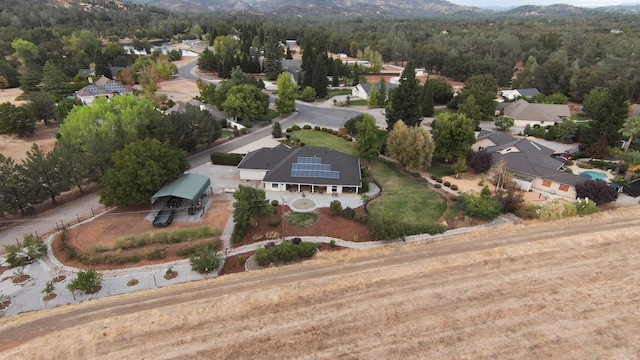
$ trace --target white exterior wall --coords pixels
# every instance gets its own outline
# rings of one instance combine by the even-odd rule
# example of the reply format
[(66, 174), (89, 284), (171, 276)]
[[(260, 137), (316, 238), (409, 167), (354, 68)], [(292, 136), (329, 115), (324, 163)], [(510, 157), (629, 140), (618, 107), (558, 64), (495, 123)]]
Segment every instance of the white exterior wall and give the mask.
[(530, 191), (532, 187), (532, 182), (514, 178), (512, 180), (515, 185), (515, 187), (521, 190), (526, 191)]
[(239, 175), (241, 180), (257, 180), (261, 181), (263, 179), (267, 172), (266, 170), (260, 170), (244, 169), (240, 169), (239, 171)]
[(357, 97), (365, 100), (369, 100), (369, 95), (359, 83), (358, 85), (352, 88), (352, 95), (353, 97)]
[(286, 184), (275, 183), (271, 182), (264, 182), (264, 189), (268, 191), (286, 191)]
[(537, 124), (541, 126), (542, 127), (555, 125), (555, 121), (544, 121), (524, 120), (515, 120), (514, 118), (514, 127), (524, 128), (526, 125), (530, 125), (532, 127)]
[(472, 150), (477, 152), (480, 148), (485, 149), (492, 146), (495, 146), (495, 143), (489, 139), (487, 138), (485, 138), (478, 141), (472, 145)]
[(532, 184), (532, 188), (545, 192), (568, 198), (575, 199), (577, 195), (574, 187), (569, 185), (568, 190), (564, 191), (560, 190), (560, 183), (552, 182), (550, 186), (544, 186), (543, 183), (544, 180), (539, 178), (534, 179)]

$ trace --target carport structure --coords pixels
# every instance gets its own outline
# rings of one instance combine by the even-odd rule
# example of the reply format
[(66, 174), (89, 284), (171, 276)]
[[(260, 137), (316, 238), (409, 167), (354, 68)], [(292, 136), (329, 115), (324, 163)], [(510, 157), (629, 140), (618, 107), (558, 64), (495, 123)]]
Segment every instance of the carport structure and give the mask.
[(171, 206), (174, 204), (169, 204), (170, 200), (176, 198), (189, 201), (188, 206), (177, 206), (177, 213), (184, 209), (188, 209), (189, 214), (194, 214), (199, 210), (203, 208), (203, 198), (208, 194), (207, 190), (210, 188), (211, 182), (209, 177), (196, 174), (183, 174), (173, 182), (166, 184), (151, 197), (151, 202), (155, 209), (160, 209), (166, 206)]

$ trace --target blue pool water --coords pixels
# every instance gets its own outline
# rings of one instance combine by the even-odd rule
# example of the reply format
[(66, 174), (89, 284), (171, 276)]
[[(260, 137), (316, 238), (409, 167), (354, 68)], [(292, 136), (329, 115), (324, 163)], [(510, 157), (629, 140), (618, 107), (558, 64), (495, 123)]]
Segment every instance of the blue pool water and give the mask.
[(580, 176), (588, 177), (595, 180), (605, 180), (607, 179), (607, 175), (599, 172), (591, 171), (584, 171), (580, 173)]

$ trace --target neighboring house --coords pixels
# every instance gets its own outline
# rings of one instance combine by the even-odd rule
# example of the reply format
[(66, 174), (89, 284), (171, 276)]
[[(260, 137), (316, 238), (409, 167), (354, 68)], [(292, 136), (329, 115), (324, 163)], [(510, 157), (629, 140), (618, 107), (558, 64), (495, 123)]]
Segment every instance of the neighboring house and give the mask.
[(215, 105), (206, 104), (200, 101), (195, 99), (191, 99), (185, 103), (179, 103), (170, 108), (164, 111), (168, 114), (175, 112), (185, 113), (185, 107), (187, 104), (195, 106), (203, 110), (207, 111), (217, 119), (225, 119), (225, 120), (233, 118), (227, 114), (223, 111), (219, 110)]
[(525, 98), (530, 98), (535, 96), (541, 94), (537, 89), (533, 88), (525, 88), (527, 89), (522, 89), (504, 90), (500, 91), (500, 95), (505, 99), (510, 100), (514, 100), (518, 98), (524, 97)]
[(501, 160), (505, 161), (509, 170), (513, 175), (513, 180), (518, 188), (527, 191), (534, 189), (547, 194), (556, 195), (572, 199), (576, 198), (575, 186), (589, 179), (563, 171), (564, 163), (552, 157), (555, 151), (526, 138), (516, 138), (502, 132), (493, 132), (482, 130), (477, 136), (477, 142), (471, 147), (475, 151), (485, 150), (490, 153), (492, 165)]
[(624, 186), (624, 187), (623, 191), (627, 194), (633, 197), (637, 197), (640, 196), (640, 179), (636, 179), (628, 183), (628, 185)]
[(509, 102), (497, 103), (497, 115), (505, 115), (514, 118), (514, 127), (525, 127), (527, 124), (533, 126), (537, 124), (541, 126), (551, 126), (559, 124), (563, 122), (565, 118), (569, 118), (571, 115), (569, 106), (565, 104), (532, 104), (523, 99), (520, 99), (514, 102)]
[(309, 147), (305, 146), (292, 149), (284, 145), (279, 145), (274, 148), (264, 148), (249, 152), (238, 165), (241, 180), (260, 180), (264, 189), (270, 191), (297, 191), (342, 193), (346, 192), (359, 193), (361, 188), (361, 176), (359, 159), (328, 148), (318, 147)]
[[(369, 100), (369, 97), (372, 86), (375, 86), (377, 93), (380, 89), (381, 83), (378, 82), (374, 84), (368, 83), (361, 83), (357, 85), (352, 88), (352, 96), (360, 98), (365, 100)], [(385, 85), (386, 89), (386, 95), (388, 99), (391, 89), (398, 87), (399, 85), (387, 82)]]
[(109, 98), (117, 95), (126, 94), (133, 94), (133, 91), (131, 87), (120, 83), (103, 76), (93, 84), (84, 87), (77, 91), (76, 90), (75, 96), (84, 104), (91, 104), (95, 98), (101, 96)]
[[(78, 70), (78, 75), (85, 76), (95, 76), (95, 69), (96, 68), (92, 67), (91, 68), (81, 69)], [(111, 69), (110, 70), (112, 77), (115, 77), (118, 73), (124, 69), (124, 67), (118, 66), (113, 66), (109, 68)]]
[(294, 83), (299, 86), (302, 84), (304, 73), (301, 68), (302, 64), (302, 60), (290, 59), (282, 59), (282, 68), (289, 73)]

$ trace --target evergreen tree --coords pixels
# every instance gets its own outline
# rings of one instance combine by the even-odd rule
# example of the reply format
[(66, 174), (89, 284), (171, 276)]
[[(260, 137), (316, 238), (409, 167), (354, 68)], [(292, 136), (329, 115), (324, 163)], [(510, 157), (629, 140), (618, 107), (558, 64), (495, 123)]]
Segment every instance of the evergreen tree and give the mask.
[(374, 107), (377, 106), (378, 101), (377, 98), (377, 93), (376, 89), (375, 84), (372, 84), (369, 96), (368, 104), (370, 107)]
[(68, 77), (50, 60), (45, 63), (43, 68), (42, 79), (42, 91), (45, 92), (50, 93), (55, 96), (56, 100), (64, 97), (72, 93)]
[(592, 144), (595, 139), (605, 138), (609, 147), (618, 147), (621, 139), (621, 135), (620, 130), (629, 113), (629, 97), (628, 86), (624, 83), (620, 83), (610, 89), (592, 89), (590, 93), (585, 96), (584, 105), (584, 110), (592, 117), (590, 143)]
[(354, 65), (353, 72), (353, 78), (352, 85), (354, 86), (358, 86), (356, 85), (360, 84), (360, 72), (358, 64), (357, 63)]
[(337, 64), (338, 63), (334, 61), (334, 64), (332, 78), (332, 86), (335, 87), (339, 87), (340, 83), (340, 78), (339, 69)]
[(275, 80), (282, 71), (282, 57), (283, 53), (282, 48), (277, 38), (275, 32), (273, 32), (267, 36), (267, 41), (265, 45), (263, 65), (265, 74), (268, 80)]
[(290, 60), (294, 59), (293, 58), (293, 54), (292, 56), (291, 50), (289, 46), (287, 46), (286, 50), (285, 59)]
[[(495, 78), (490, 74), (484, 74), (470, 77), (465, 81), (465, 85), (459, 97), (459, 106), (461, 111), (466, 113), (466, 115), (476, 121), (477, 126), (481, 120), (489, 120), (494, 116), (496, 107), (496, 102), (495, 100), (498, 87)], [(465, 103), (470, 96), (473, 96), (473, 106), (465, 107)], [(475, 111), (467, 112), (461, 109), (476, 109), (476, 105), (479, 112), (476, 115)]]
[(432, 117), (434, 113), (434, 108), (433, 89), (428, 83), (424, 83), (422, 90), (422, 101), (421, 106), (422, 116), (428, 117)]
[(358, 132), (356, 147), (360, 158), (368, 162), (376, 158), (378, 154), (378, 149), (376, 143), (377, 140), (376, 135), (376, 123), (374, 118), (370, 114), (365, 114), (362, 120), (357, 122), (355, 125)]
[(415, 77), (415, 69), (411, 60), (403, 71), (400, 78), (400, 84), (390, 95), (390, 104), (386, 113), (388, 129), (392, 128), (396, 121), (401, 120), (408, 126), (415, 126), (420, 125), (421, 119), (421, 107), (420, 109), (421, 91), (419, 82)]
[(322, 54), (318, 54), (315, 62), (313, 67), (312, 86), (316, 92), (316, 98), (322, 98), (326, 96), (328, 92), (327, 91), (328, 82), (326, 70), (326, 61), (327, 56)]
[(49, 152), (45, 154), (39, 146), (34, 143), (31, 149), (27, 154), (27, 158), (23, 162), (23, 168), (24, 176), (34, 182), (33, 187), (35, 191), (36, 199), (40, 200), (48, 196), (51, 200), (53, 204), (57, 204), (56, 197), (61, 193), (69, 189), (69, 181), (65, 174), (61, 169), (62, 158), (59, 157), (57, 152)]
[(380, 85), (379, 89), (377, 93), (377, 104), (382, 107), (385, 107), (387, 103), (387, 93), (386, 82), (383, 76), (380, 79)]
[(280, 124), (277, 120), (273, 125), (272, 127), (272, 131), (271, 133), (274, 138), (280, 138), (282, 135), (282, 129)]

